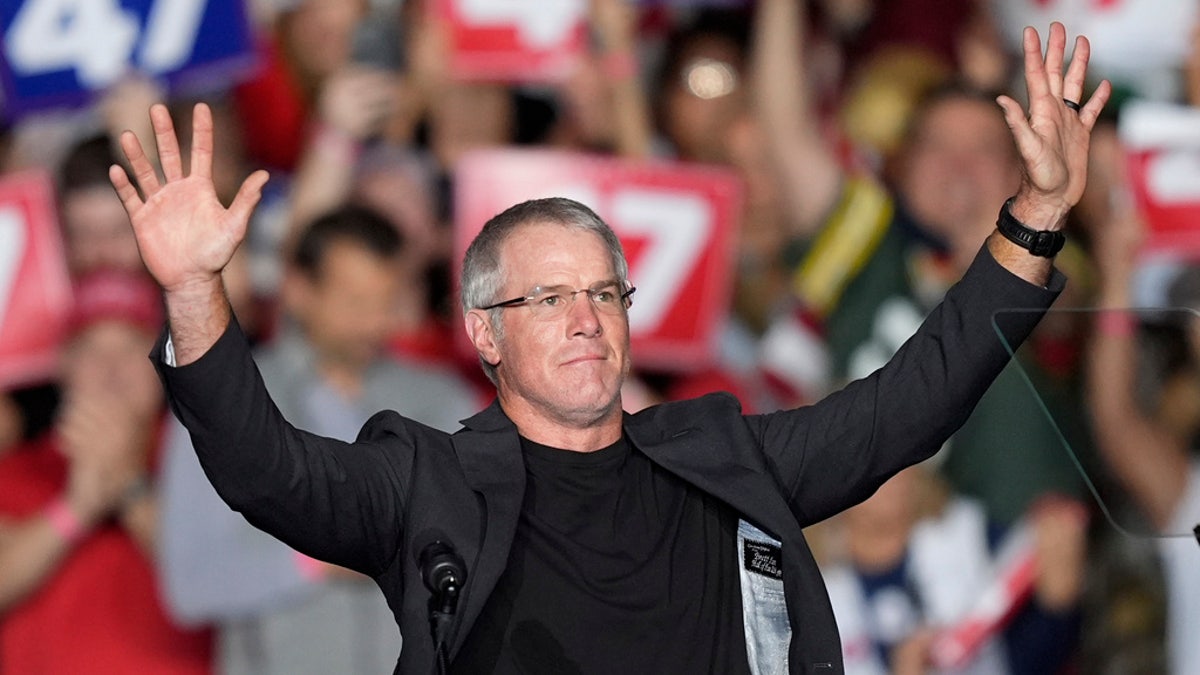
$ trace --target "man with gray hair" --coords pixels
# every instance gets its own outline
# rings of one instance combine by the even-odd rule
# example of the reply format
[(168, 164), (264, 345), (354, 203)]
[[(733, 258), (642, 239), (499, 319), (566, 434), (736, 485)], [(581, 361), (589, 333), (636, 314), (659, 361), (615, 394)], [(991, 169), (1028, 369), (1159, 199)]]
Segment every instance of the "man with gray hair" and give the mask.
[[(175, 412), (191, 434), (202, 465), (222, 498), (256, 525), (308, 555), (366, 573), (381, 587), (406, 639), (395, 672), (552, 673), (678, 672), (769, 673), (843, 672), (840, 645), (829, 599), (801, 529), (863, 500), (892, 474), (931, 455), (960, 424), (1009, 358), (990, 321), (1002, 307), (1048, 308), (1064, 282), (1050, 261), (1062, 244), (1059, 229), (1084, 189), (1090, 131), (1110, 91), (1106, 82), (1081, 106), (1089, 43), (1078, 37), (1069, 68), (1064, 68), (1065, 29), (1053, 24), (1044, 58), (1036, 31), (1025, 30), (1025, 63), (1030, 113), (1006, 96), (999, 99), (1023, 160), (1026, 174), (1016, 195), (1001, 208), (1000, 223), (963, 279), (887, 366), (813, 406), (763, 415), (743, 415), (735, 398), (721, 394), (656, 406), (631, 416), (622, 410), (620, 388), (630, 369), (628, 312), (633, 291), (620, 247), (607, 227), (585, 206), (557, 198), (519, 204), (489, 220), (467, 254), (463, 281), (465, 329), (499, 392), (495, 402), (450, 435), (385, 410), (369, 419), (353, 444), (295, 429), (275, 410), (224, 298), (219, 273), (241, 240), (266, 173), (250, 175), (228, 210), (211, 193), (211, 122), (205, 107), (196, 109), (191, 172), (185, 177), (173, 125), (164, 107), (150, 109), (164, 177), (160, 182), (135, 136), (121, 137), (138, 186), (114, 170), (112, 180), (129, 212), (144, 260), (165, 292), (169, 324), (154, 354)], [(1019, 344), (1037, 321), (1025, 312), (1000, 326), (1009, 344)]]

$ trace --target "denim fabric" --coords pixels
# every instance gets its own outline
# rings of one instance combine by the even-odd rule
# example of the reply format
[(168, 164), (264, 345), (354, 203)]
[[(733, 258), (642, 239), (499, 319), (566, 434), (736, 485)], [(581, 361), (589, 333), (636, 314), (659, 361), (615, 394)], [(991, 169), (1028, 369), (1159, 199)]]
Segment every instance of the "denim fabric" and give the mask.
[(753, 675), (786, 675), (788, 671), (788, 650), (791, 638), (791, 626), (788, 618), (782, 578), (781, 543), (745, 521), (739, 521), (737, 542), (744, 625), (750, 669)]

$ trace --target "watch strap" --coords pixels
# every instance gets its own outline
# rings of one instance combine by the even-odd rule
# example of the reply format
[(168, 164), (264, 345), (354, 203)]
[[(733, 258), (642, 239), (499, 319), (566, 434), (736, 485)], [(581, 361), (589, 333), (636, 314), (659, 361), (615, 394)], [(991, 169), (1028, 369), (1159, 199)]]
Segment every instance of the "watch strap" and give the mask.
[(1053, 257), (1064, 247), (1066, 238), (1062, 231), (1035, 230), (1028, 227), (1019, 221), (1011, 212), (1012, 197), (1004, 203), (1000, 210), (997, 222), (997, 228), (1006, 238), (1029, 251), (1032, 255), (1049, 258)]

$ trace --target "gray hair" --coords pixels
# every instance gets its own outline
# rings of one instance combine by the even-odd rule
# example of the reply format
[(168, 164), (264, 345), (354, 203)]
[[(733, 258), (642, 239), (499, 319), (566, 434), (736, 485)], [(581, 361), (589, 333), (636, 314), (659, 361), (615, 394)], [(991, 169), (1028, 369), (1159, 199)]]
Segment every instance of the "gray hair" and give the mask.
[[(550, 223), (573, 229), (592, 232), (599, 236), (610, 254), (613, 269), (619, 282), (628, 278), (628, 265), (620, 241), (614, 232), (592, 209), (577, 201), (560, 197), (552, 197), (525, 201), (512, 206), (488, 220), (469, 246), (465, 254), (460, 281), (460, 299), (464, 314), (473, 309), (481, 308), (502, 300), (497, 297), (504, 285), (505, 271), (502, 267), (500, 249), (509, 236), (523, 226), (538, 223)], [(500, 317), (501, 307), (489, 311), (494, 333), (498, 338), (502, 336)], [(496, 384), (495, 367), (481, 358), (480, 362), (485, 375)]]

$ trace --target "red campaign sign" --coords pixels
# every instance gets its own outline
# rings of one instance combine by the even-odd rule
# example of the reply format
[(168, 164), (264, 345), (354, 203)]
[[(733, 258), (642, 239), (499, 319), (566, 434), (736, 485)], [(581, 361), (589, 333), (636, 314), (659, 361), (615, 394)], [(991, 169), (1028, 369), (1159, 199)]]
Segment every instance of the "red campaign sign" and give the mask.
[(448, 26), (451, 48), (451, 72), (456, 78), (464, 80), (514, 82), (553, 82), (562, 80), (578, 60), (585, 47), (587, 0), (437, 0), (435, 7)]
[[(465, 155), (456, 172), (455, 279), (468, 244), (488, 219), (514, 204), (529, 199), (556, 196), (572, 198), (589, 206), (614, 229), (620, 238), (630, 266), (630, 280), (638, 287), (630, 313), (631, 349), (639, 367), (668, 370), (687, 370), (703, 367), (712, 358), (718, 331), (729, 311), (736, 230), (741, 208), (741, 181), (731, 172), (720, 168), (657, 162), (641, 162), (555, 151), (490, 150)], [(467, 353), (474, 353), (465, 336), (461, 344)]]
[(1145, 246), (1147, 251), (1176, 253), (1191, 258), (1200, 257), (1200, 149), (1181, 149), (1128, 152), (1130, 191), (1148, 228)]
[(1135, 203), (1147, 225), (1148, 233), (1145, 248), (1149, 251), (1200, 257), (1200, 110), (1185, 105), (1133, 99), (1122, 107), (1118, 131), (1121, 142), (1126, 151), (1128, 186)]
[(0, 388), (48, 379), (53, 373), (71, 302), (71, 287), (55, 210), (52, 184), (49, 176), (39, 171), (12, 175), (0, 181)]

